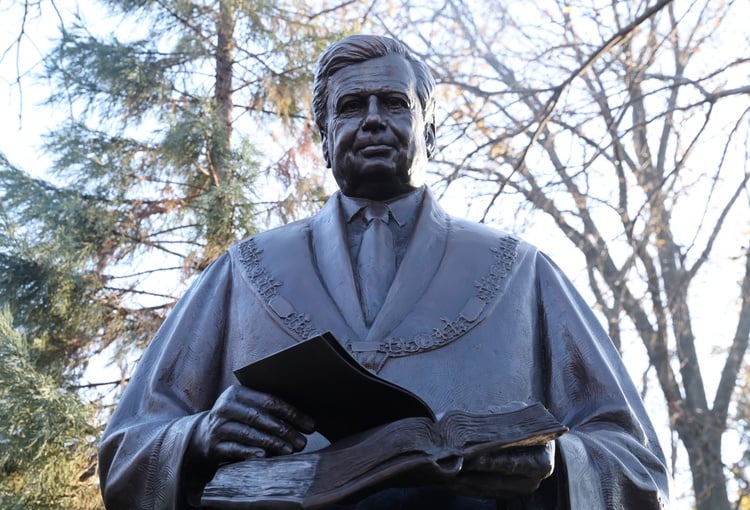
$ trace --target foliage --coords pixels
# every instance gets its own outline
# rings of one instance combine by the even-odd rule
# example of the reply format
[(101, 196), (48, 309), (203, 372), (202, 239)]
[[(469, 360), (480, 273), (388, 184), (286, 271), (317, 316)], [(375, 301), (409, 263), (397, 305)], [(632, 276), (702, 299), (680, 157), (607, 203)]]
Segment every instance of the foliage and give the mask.
[[(45, 146), (56, 162), (45, 179), (35, 179), (0, 158), (0, 190), (5, 234), (0, 243), (0, 300), (11, 305), (19, 324), (48, 347), (38, 361), (66, 377), (76, 377), (91, 354), (115, 343), (124, 358), (146, 343), (184, 285), (235, 241), (249, 235), (270, 216), (261, 216), (265, 208), (290, 219), (305, 200), (304, 209), (315, 209), (324, 195), (321, 180), (313, 174), (303, 179), (298, 164), (316, 159), (312, 156), (313, 137), (305, 119), (313, 59), (329, 41), (331, 27), (322, 28), (296, 3), (224, 0), (205, 3), (173, 0), (166, 2), (109, 2), (97, 7), (94, 3), (61, 25), (61, 36), (45, 59), (45, 74), (53, 88), (48, 105), (69, 111), (68, 120), (48, 134)], [(279, 201), (260, 186), (264, 179), (289, 185)], [(286, 124), (303, 134), (276, 145), (269, 143)], [(92, 23), (84, 15), (100, 7), (115, 23)]]
[(108, 211), (93, 200), (71, 187), (55, 187), (44, 181), (32, 178), (11, 165), (0, 154), (0, 187), (4, 205), (0, 217), (0, 302), (11, 308), (25, 333), (37, 341), (39, 348), (34, 364), (60, 380), (67, 371), (85, 366), (86, 347), (94, 336), (107, 343), (123, 335), (141, 335), (125, 314), (118, 294), (107, 287), (105, 278), (100, 272), (104, 258), (97, 254), (113, 243), (113, 225), (123, 218), (114, 210)]
[(7, 308), (0, 312), (0, 465), (0, 507), (5, 508), (97, 508), (101, 506), (95, 474), (96, 442), (100, 431), (91, 426), (95, 409), (83, 403), (75, 392), (59, 388), (56, 380), (38, 369), (35, 358), (40, 349), (11, 327), (11, 317)]

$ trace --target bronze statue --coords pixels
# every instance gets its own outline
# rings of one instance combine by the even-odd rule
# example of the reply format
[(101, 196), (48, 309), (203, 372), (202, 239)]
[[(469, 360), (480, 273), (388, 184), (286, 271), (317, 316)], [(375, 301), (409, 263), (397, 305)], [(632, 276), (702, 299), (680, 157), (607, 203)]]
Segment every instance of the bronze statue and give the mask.
[(427, 188), (415, 186), (411, 175), (424, 169), (435, 147), (433, 80), (425, 65), (394, 40), (374, 36), (352, 36), (333, 45), (321, 56), (316, 73), (313, 108), (322, 136), (324, 157), (340, 188), (317, 215), (246, 239), (232, 247), (203, 273), (170, 314), (145, 353), (104, 434), (100, 453), (101, 487), (108, 509), (198, 507), (203, 487), (221, 463), (314, 451), (327, 445), (311, 418), (279, 398), (239, 385), (232, 371), (329, 330), (365, 368), (414, 392), (439, 414), (454, 410), (489, 413), (517, 403), (542, 404), (570, 431), (545, 445), (500, 450), (469, 459), (454, 477), (399, 480), (330, 508), (383, 509), (656, 509), (668, 505), (668, 473), (658, 440), (641, 401), (610, 339), (569, 281), (543, 252), (507, 233), (445, 214)]

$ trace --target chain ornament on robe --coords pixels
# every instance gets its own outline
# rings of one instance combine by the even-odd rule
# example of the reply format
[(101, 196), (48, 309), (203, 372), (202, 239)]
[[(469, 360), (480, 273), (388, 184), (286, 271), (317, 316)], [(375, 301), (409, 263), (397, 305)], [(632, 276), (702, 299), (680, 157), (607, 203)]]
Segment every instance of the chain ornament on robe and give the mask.
[[(478, 293), (468, 299), (456, 319), (441, 318), (441, 325), (435, 328), (429, 333), (417, 333), (412, 338), (392, 337), (382, 342), (350, 342), (345, 346), (365, 367), (377, 373), (381, 370), (387, 360), (393, 357), (404, 357), (437, 349), (446, 345), (461, 337), (481, 321), (477, 320), (487, 305), (495, 299), (506, 277), (511, 271), (518, 254), (519, 239), (510, 236), (500, 238), (498, 246), (490, 249), (494, 255), (493, 261), (486, 274), (473, 283)], [(374, 358), (373, 353), (379, 353)]]
[[(460, 338), (479, 323), (479, 319), (489, 303), (496, 298), (518, 255), (519, 240), (511, 236), (503, 236), (499, 240), (497, 247), (489, 249), (493, 254), (493, 259), (486, 273), (473, 283), (477, 293), (468, 299), (455, 319), (441, 318), (440, 323), (429, 332), (418, 332), (410, 338), (400, 337), (390, 337), (381, 342), (348, 342), (345, 347), (364, 367), (376, 373), (381, 370), (389, 358), (402, 357), (428, 352), (442, 347)], [(302, 341), (322, 333), (313, 324), (309, 314), (297, 312), (291, 303), (278, 293), (278, 289), (284, 284), (272, 276), (262, 263), (262, 249), (258, 247), (254, 237), (239, 244), (239, 259), (250, 282), (255, 288), (259, 295), (283, 322), (287, 328), (297, 335)]]
[(276, 313), (288, 329), (295, 333), (300, 339), (304, 340), (323, 333), (315, 328), (309, 315), (297, 312), (291, 304), (279, 294), (278, 288), (282, 287), (283, 283), (274, 278), (262, 264), (261, 259), (262, 249), (258, 248), (254, 238), (250, 238), (240, 244), (239, 249), (239, 260), (243, 267), (248, 278), (260, 296)]

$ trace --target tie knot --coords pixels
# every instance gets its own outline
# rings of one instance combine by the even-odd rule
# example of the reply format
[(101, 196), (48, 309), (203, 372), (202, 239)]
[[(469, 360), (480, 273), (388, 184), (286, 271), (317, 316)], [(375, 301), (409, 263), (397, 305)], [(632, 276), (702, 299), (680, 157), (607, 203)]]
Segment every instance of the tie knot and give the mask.
[(374, 220), (379, 220), (388, 225), (389, 219), (389, 210), (386, 204), (378, 203), (372, 203), (365, 208), (364, 212), (364, 216), (365, 220), (368, 225)]

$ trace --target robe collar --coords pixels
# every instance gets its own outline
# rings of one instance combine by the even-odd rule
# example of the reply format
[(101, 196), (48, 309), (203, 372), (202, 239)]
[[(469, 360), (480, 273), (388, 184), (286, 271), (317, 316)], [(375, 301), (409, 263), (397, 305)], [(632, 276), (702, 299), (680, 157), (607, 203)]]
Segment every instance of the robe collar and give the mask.
[[(392, 217), (399, 227), (403, 227), (412, 220), (418, 211), (422, 201), (425, 187), (423, 186), (409, 193), (384, 202)], [(339, 193), (339, 198), (345, 223), (350, 223), (355, 216), (363, 209), (373, 202), (371, 200), (353, 197), (348, 197)]]
[(399, 324), (426, 291), (442, 261), (445, 250), (448, 230), (447, 216), (440, 208), (429, 190), (421, 188), (421, 201), (418, 205), (417, 218), (407, 245), (407, 249), (381, 310), (369, 329), (367, 328), (357, 292), (354, 274), (350, 257), (346, 232), (345, 211), (341, 204), (341, 195), (338, 191), (331, 197), (322, 210), (311, 222), (312, 246), (315, 262), (319, 276), (346, 322), (360, 340), (382, 339)]

